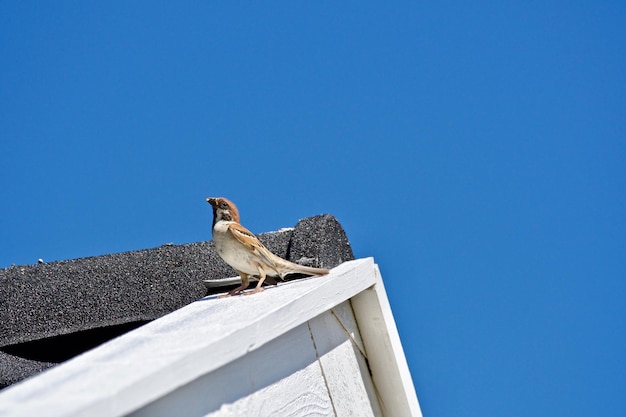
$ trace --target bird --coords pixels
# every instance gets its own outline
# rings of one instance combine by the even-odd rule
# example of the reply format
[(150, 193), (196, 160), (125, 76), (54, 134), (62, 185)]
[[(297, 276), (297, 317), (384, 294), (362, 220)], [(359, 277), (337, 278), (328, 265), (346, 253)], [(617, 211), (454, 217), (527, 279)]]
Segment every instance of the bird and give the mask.
[(301, 274), (311, 276), (322, 276), (329, 273), (328, 269), (304, 266), (286, 260), (274, 254), (265, 247), (254, 234), (240, 224), (239, 211), (234, 203), (223, 197), (207, 197), (206, 201), (212, 206), (213, 214), (212, 233), (214, 245), (219, 256), (239, 274), (242, 282), (240, 286), (230, 291), (222, 297), (234, 296), (242, 293), (249, 287), (249, 277), (258, 277), (258, 284), (252, 293), (263, 291), (262, 285), (267, 277), (278, 277), (283, 280), (287, 274)]

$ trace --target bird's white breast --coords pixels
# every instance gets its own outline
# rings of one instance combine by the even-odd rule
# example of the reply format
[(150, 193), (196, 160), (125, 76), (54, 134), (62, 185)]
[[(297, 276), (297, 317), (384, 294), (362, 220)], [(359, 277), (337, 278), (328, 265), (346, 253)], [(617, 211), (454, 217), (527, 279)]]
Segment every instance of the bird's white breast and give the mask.
[(252, 275), (258, 275), (259, 271), (254, 261), (255, 258), (251, 250), (235, 238), (229, 230), (229, 226), (233, 221), (217, 221), (213, 229), (213, 239), (217, 253), (227, 264), (239, 271)]

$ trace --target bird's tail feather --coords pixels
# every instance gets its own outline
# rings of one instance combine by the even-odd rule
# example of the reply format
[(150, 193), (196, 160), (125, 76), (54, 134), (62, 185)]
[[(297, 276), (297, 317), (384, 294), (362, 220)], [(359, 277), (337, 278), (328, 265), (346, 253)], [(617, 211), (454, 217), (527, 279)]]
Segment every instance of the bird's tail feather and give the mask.
[(295, 274), (304, 274), (314, 276), (321, 276), (325, 275), (329, 273), (329, 269), (310, 267), (293, 263), (292, 262), (288, 262), (286, 271), (285, 269), (282, 275)]
[(324, 268), (318, 268), (306, 266), (294, 263), (281, 258), (273, 254), (272, 253), (273, 262), (276, 267), (277, 273), (278, 271), (282, 279), (287, 275), (292, 274), (300, 274), (314, 276), (322, 276), (328, 274), (330, 271)]

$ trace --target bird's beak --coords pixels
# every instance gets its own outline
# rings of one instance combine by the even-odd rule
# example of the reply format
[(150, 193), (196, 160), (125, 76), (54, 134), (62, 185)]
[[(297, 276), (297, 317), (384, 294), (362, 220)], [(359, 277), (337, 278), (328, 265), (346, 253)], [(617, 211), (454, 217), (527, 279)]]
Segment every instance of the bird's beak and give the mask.
[(207, 197), (206, 200), (209, 204), (213, 206), (217, 204), (214, 203), (216, 203), (216, 199), (215, 198)]

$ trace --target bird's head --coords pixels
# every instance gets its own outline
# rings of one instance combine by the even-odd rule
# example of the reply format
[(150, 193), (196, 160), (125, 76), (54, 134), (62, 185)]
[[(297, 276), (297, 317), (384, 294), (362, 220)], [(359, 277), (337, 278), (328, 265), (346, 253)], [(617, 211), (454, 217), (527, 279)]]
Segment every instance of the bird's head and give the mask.
[(213, 211), (213, 224), (221, 220), (230, 221), (234, 221), (240, 224), (240, 219), (238, 210), (234, 203), (227, 199), (222, 197), (215, 198), (211, 197), (207, 197), (206, 200), (212, 207)]

